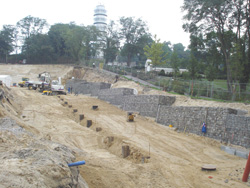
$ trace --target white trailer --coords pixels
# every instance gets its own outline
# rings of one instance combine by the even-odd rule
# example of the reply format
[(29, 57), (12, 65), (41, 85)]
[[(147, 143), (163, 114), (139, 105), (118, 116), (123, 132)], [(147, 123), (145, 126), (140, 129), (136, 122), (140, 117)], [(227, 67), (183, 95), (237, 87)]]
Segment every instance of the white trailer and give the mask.
[(0, 79), (4, 85), (5, 84), (8, 88), (9, 87), (11, 86), (12, 78), (10, 75), (0, 75)]

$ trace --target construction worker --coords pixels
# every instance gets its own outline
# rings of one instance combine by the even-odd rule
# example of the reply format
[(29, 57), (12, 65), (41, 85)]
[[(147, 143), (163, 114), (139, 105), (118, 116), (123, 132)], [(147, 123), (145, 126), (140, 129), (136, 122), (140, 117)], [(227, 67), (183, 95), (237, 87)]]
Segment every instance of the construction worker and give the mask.
[(203, 136), (205, 136), (206, 130), (206, 125), (204, 121), (202, 125), (202, 130)]

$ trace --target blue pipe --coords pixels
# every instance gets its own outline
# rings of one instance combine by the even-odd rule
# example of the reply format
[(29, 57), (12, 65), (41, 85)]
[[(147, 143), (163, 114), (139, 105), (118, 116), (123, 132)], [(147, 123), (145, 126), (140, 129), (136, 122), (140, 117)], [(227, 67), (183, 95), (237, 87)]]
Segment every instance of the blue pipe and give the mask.
[(75, 166), (84, 165), (85, 163), (85, 161), (80, 161), (76, 162), (68, 164), (68, 167)]

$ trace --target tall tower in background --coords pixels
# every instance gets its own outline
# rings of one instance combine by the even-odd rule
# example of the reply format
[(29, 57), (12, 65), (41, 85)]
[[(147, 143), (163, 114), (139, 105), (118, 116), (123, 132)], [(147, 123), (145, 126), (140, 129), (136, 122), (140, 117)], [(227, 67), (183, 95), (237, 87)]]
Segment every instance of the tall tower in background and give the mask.
[(94, 26), (95, 26), (101, 31), (105, 31), (107, 26), (107, 12), (104, 6), (105, 5), (103, 5), (99, 4), (101, 5), (97, 5), (94, 11)]

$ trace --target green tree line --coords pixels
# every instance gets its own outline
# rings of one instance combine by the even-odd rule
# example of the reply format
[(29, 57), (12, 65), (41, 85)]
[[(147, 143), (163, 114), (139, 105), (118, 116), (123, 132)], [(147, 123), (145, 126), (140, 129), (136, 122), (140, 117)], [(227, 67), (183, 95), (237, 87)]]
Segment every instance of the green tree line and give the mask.
[(209, 80), (213, 80), (219, 76), (217, 75), (226, 75), (228, 92), (233, 96), (237, 85), (240, 86), (241, 91), (245, 91), (250, 75), (250, 0), (185, 0), (182, 9), (186, 13), (184, 17), (185, 23), (183, 27), (186, 32), (190, 33), (190, 56), (189, 69), (195, 78), (197, 72), (203, 72)]
[[(153, 45), (154, 41), (151, 34), (149, 33), (147, 24), (143, 20), (132, 17), (122, 17), (118, 22), (110, 21), (105, 32), (100, 31), (93, 25), (89, 26), (77, 25), (73, 22), (66, 24), (60, 23), (49, 26), (46, 20), (30, 16), (28, 16), (18, 21), (16, 25), (5, 25), (1, 31), (0, 29), (0, 56), (1, 62), (8, 62), (8, 57), (15, 55), (15, 57), (26, 59), (28, 63), (51, 63), (55, 62), (60, 63), (75, 63), (84, 60), (88, 60), (99, 57), (101, 53), (105, 63), (117, 61), (122, 62), (126, 62), (129, 67), (132, 61), (142, 66), (145, 62), (147, 58), (144, 52), (144, 47)], [(163, 42), (161, 46), (164, 53), (164, 61), (163, 66), (168, 66), (169, 62), (165, 60), (170, 59), (173, 49), (178, 49), (178, 55), (180, 59), (187, 59), (189, 51), (185, 51), (185, 47), (181, 43), (172, 45), (170, 42)], [(186, 67), (184, 63), (182, 67)]]

